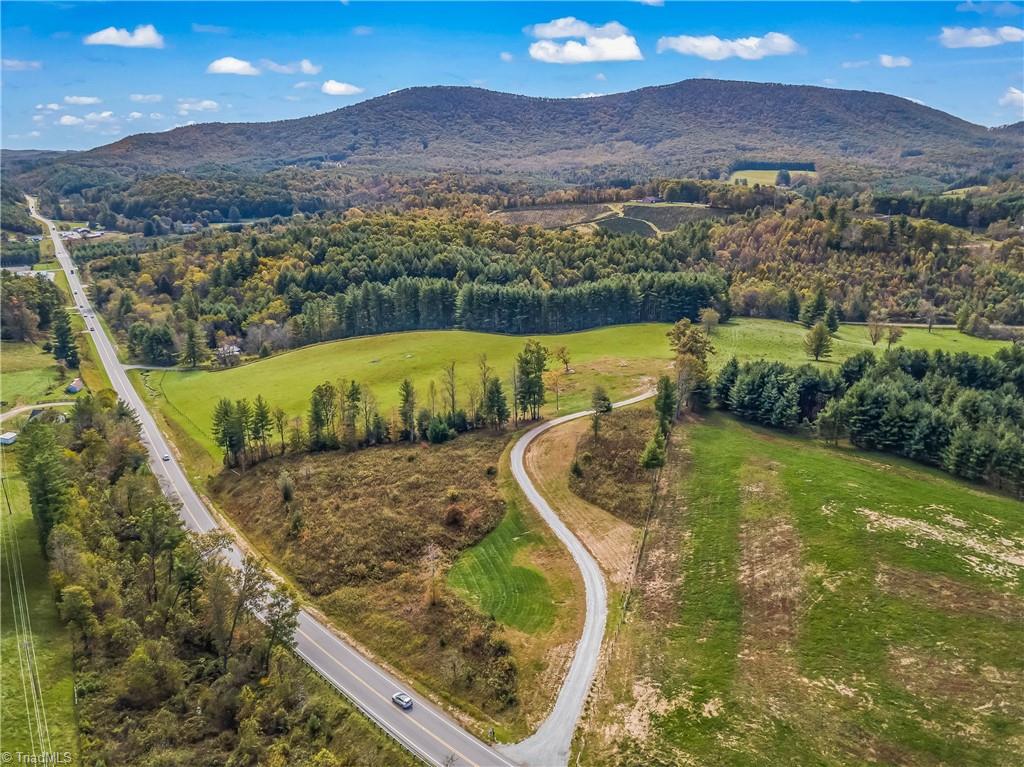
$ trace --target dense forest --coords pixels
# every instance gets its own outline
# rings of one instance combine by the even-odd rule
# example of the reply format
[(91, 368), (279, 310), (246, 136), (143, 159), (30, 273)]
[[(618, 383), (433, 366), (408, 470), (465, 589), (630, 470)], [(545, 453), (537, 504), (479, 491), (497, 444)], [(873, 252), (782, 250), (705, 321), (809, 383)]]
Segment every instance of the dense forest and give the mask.
[(0, 288), (0, 333), (3, 339), (19, 341), (35, 341), (47, 334), (58, 309), (63, 307), (64, 301), (57, 286), (51, 281), (43, 277), (31, 276), (18, 276), (5, 271), (0, 274), (2, 281)]
[(274, 586), (261, 566), (251, 558), (236, 572), (220, 556), (228, 542), (222, 533), (187, 534), (147, 467), (134, 415), (108, 391), (80, 397), (65, 424), (38, 418), (21, 431), (16, 457), (30, 493), (31, 506), (50, 565), (50, 578), (58, 599), (58, 610), (73, 634), (80, 755), (83, 764), (238, 765), (284, 765), (302, 762), (324, 767), (411, 764), (411, 758), (387, 740), (290, 652), (298, 608), (287, 587)]
[(904, 320), (951, 321), (965, 313), (961, 327), (983, 333), (990, 324), (1024, 324), (1024, 239), (1018, 233), (1001, 240), (971, 240), (963, 229), (905, 215), (890, 217), (872, 213), (870, 197), (803, 197), (760, 187), (733, 187), (707, 182), (672, 182), (661, 188), (668, 195), (720, 200), (747, 209), (724, 218), (692, 221), (657, 239), (582, 229), (551, 230), (500, 223), (476, 208), (458, 212), (419, 209), (401, 213), (365, 213), (355, 209), (340, 217), (316, 215), (277, 217), (246, 226), (211, 229), (183, 238), (74, 243), (73, 257), (90, 271), (95, 300), (138, 358), (157, 364), (173, 362), (188, 323), (197, 323), (210, 350), (232, 344), (254, 354), (330, 339), (400, 330), (458, 327), (512, 333), (558, 332), (626, 322), (696, 319), (702, 307), (714, 307), (725, 320), (730, 314), (796, 320), (792, 308), (822, 288), (842, 321), (864, 321), (875, 315)]

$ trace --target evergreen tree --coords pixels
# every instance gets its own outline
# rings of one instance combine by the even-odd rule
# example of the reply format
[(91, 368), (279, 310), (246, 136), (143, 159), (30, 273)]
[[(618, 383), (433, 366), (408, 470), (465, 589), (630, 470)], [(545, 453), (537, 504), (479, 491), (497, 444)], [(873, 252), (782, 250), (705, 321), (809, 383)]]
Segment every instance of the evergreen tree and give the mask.
[(45, 553), (48, 538), (53, 527), (63, 521), (69, 506), (69, 484), (62, 455), (52, 425), (33, 420), (22, 430), (16, 455), (20, 472), (24, 478), (29, 492), (31, 510), (36, 523), (41, 545)]
[(612, 408), (612, 403), (603, 386), (599, 385), (593, 389), (591, 402), (593, 410), (598, 413), (604, 413), (611, 412)]
[(656, 429), (646, 444), (640, 458), (640, 465), (646, 469), (652, 469), (664, 466), (666, 458), (666, 444), (665, 437), (661, 429)]
[(80, 363), (75, 336), (71, 326), (70, 316), (67, 310), (59, 307), (54, 313), (52, 325), (54, 338), (53, 345), (53, 352), (55, 359), (64, 361), (68, 368), (77, 369)]
[(509, 405), (500, 380), (496, 377), (490, 377), (487, 381), (487, 388), (482, 409), (485, 421), (495, 429), (500, 431), (508, 423), (510, 416)]
[(812, 298), (803, 305), (800, 315), (800, 320), (806, 327), (810, 328), (820, 320), (824, 318), (828, 308), (828, 302), (824, 287), (819, 285)]
[(193, 368), (197, 367), (203, 360), (205, 353), (205, 349), (203, 345), (197, 324), (193, 321), (189, 321), (186, 327), (185, 337), (181, 355), (181, 362)]
[(828, 329), (824, 323), (819, 321), (811, 329), (806, 335), (804, 341), (804, 346), (806, 353), (817, 361), (823, 358), (827, 358), (831, 356), (832, 346), (833, 341)]
[(800, 318), (801, 303), (798, 294), (794, 288), (790, 287), (787, 293), (787, 297), (786, 316), (789, 321), (794, 322)]
[(830, 305), (824, 316), (824, 322), (830, 333), (834, 334), (839, 330), (840, 324), (837, 310), (834, 304)]
[(730, 406), (729, 399), (731, 390), (739, 374), (739, 364), (736, 357), (732, 356), (722, 368), (715, 380), (713, 390), (714, 398), (721, 408), (728, 410)]
[(662, 376), (658, 379), (655, 400), (655, 408), (659, 421), (659, 425), (662, 431), (667, 433), (676, 415), (676, 391), (669, 376)]

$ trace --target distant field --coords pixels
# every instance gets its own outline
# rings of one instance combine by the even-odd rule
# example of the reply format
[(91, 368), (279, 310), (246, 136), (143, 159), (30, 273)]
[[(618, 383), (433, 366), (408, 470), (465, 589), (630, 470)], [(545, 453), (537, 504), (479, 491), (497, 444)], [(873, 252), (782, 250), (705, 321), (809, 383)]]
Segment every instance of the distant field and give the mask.
[(804, 439), (750, 427), (721, 414), (677, 427), (672, 458), (664, 476), (666, 491), (655, 520), (629, 615), (606, 652), (611, 660), (583, 727), (581, 765), (647, 764), (1010, 765), (1024, 761), (1024, 570), (1024, 505), (898, 458), (832, 448)]
[(557, 228), (575, 225), (593, 220), (610, 212), (610, 206), (601, 202), (591, 204), (572, 204), (543, 206), (502, 210), (493, 213), (492, 217), (506, 224), (540, 226), (546, 228)]
[(57, 380), (57, 367), (53, 356), (43, 351), (41, 346), (25, 342), (5, 341), (0, 342), (0, 395), (2, 402), (0, 409), (5, 411), (20, 405), (63, 399), (63, 387), (70, 381), (70, 377), (63, 383)]
[[(77, 764), (78, 738), (73, 699), (72, 645), (70, 636), (58, 617), (47, 575), (47, 566), (40, 549), (37, 531), (29, 506), (27, 489), (18, 472), (10, 449), (5, 447), (0, 455), (0, 465), (6, 497), (0, 504), (0, 656), (0, 688), (3, 692), (0, 752), (16, 753), (71, 752), (73, 760), (67, 764)], [(36, 674), (42, 697), (33, 697), (32, 676)], [(39, 730), (48, 734), (49, 747), (39, 747)], [(19, 634), (15, 627), (30, 628), (30, 633)]]
[(623, 207), (624, 216), (642, 220), (652, 225), (661, 233), (669, 233), (685, 223), (706, 218), (720, 218), (727, 215), (728, 211), (713, 208), (703, 205), (684, 203), (660, 203), (656, 204), (628, 204)]
[(595, 223), (602, 228), (617, 234), (636, 234), (645, 237), (653, 237), (657, 235), (657, 230), (648, 222), (639, 218), (624, 216), (617, 216), (602, 219)]
[[(730, 174), (729, 179), (729, 183), (735, 183), (744, 180), (751, 186), (755, 184), (766, 185), (775, 185), (778, 173), (781, 168), (776, 169), (762, 170), (738, 170)], [(799, 176), (803, 176), (814, 180), (818, 175), (816, 171), (790, 171), (791, 180), (795, 182)]]
[[(507, 379), (515, 356), (523, 347), (526, 337), (455, 331), (420, 331), (337, 341), (304, 348), (224, 371), (131, 371), (137, 387), (167, 419), (189, 461), (202, 462), (203, 451), (213, 462), (197, 468), (203, 474), (215, 469), (221, 459), (213, 443), (210, 428), (214, 406), (221, 397), (254, 399), (260, 393), (274, 406), (282, 406), (290, 416), (305, 415), (311, 389), (324, 380), (354, 379), (371, 387), (385, 415), (397, 404), (397, 387), (405, 376), (412, 380), (423, 404), (430, 380), (439, 381), (442, 367), (448, 360), (456, 360), (461, 402), (466, 402), (480, 353), (486, 353), (490, 366)], [(616, 398), (649, 388), (657, 376), (667, 371), (671, 358), (664, 324), (639, 324), (603, 328), (571, 334), (538, 337), (550, 350), (563, 344), (571, 351), (573, 374), (563, 376), (560, 412), (570, 412), (588, 407), (591, 388), (600, 382)], [(743, 359), (776, 359), (794, 364), (808, 361), (801, 345), (806, 329), (794, 323), (741, 318), (719, 327), (711, 339), (717, 350), (715, 366), (734, 354)], [(978, 339), (945, 328), (929, 334), (924, 329), (909, 328), (902, 343), (909, 348), (942, 349), (991, 354), (1003, 343)], [(862, 326), (845, 326), (838, 333), (830, 366), (871, 345)], [(550, 393), (546, 413), (554, 414), (554, 396)], [(198, 450), (181, 443), (181, 436), (193, 442)], [(553, 359), (549, 366), (553, 370), (561, 366)]]

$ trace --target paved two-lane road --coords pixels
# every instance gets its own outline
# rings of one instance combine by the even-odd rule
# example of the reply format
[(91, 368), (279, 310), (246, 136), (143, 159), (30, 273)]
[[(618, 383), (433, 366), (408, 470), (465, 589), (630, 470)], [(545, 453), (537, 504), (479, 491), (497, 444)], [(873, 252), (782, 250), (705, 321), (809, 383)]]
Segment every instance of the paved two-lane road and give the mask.
[[(368, 716), (410, 751), (429, 764), (441, 767), (515, 767), (515, 763), (469, 733), (441, 710), (401, 684), (383, 668), (363, 656), (307, 611), (300, 612), (296, 643), (296, 652)], [(33, 215), (44, 224), (54, 243), (56, 256), (67, 277), (79, 311), (85, 318), (87, 331), (91, 336), (103, 365), (118, 396), (135, 410), (141, 423), (142, 437), (148, 449), (151, 467), (168, 496), (180, 501), (180, 516), (191, 531), (208, 531), (221, 526), (192, 487), (144, 402), (135, 390), (118, 358), (113, 343), (96, 317), (74, 266), (53, 223), (39, 216), (34, 200), (29, 200)], [(403, 711), (391, 702), (390, 695), (401, 689), (408, 691), (415, 701), (412, 710)], [(236, 566), (241, 560), (241, 551), (234, 545), (228, 554), (229, 561)], [(538, 767), (549, 763), (541, 760)]]

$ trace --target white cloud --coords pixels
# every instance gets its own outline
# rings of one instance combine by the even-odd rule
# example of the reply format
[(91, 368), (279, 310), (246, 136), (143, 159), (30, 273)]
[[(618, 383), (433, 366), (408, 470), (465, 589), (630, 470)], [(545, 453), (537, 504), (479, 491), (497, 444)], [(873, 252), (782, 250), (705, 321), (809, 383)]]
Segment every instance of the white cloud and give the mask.
[(105, 110), (101, 112), (90, 112), (85, 117), (85, 121), (92, 124), (103, 123), (108, 123), (114, 121), (114, 115), (112, 111), (108, 110)]
[(968, 28), (958, 26), (956, 27), (943, 27), (939, 38), (940, 44), (947, 48), (977, 48), (997, 46), (1006, 43), (1014, 43), (1024, 41), (1024, 28), (1009, 26), (1004, 26), (997, 28), (980, 27)]
[(1022, 11), (1022, 8), (1010, 2), (974, 2), (967, 0), (967, 2), (963, 2), (956, 6), (957, 12), (972, 12), (980, 14), (991, 14), (995, 16), (1003, 17), (1019, 15)]
[(42, 103), (34, 105), (36, 110), (51, 111), (57, 111), (62, 109), (62, 105), (55, 103), (40, 104)]
[(322, 84), (321, 89), (322, 93), (334, 96), (347, 96), (356, 95), (362, 93), (365, 89), (351, 84), (329, 79)]
[(1000, 98), (998, 102), (1000, 106), (1015, 108), (1019, 113), (1024, 113), (1024, 91), (1015, 87), (1010, 86)]
[(687, 55), (693, 55), (706, 59), (715, 61), (735, 57), (747, 60), (758, 60), (768, 56), (789, 55), (799, 51), (799, 47), (795, 40), (788, 35), (776, 32), (770, 32), (761, 37), (754, 36), (734, 39), (723, 39), (714, 35), (661, 37), (656, 45), (659, 53), (670, 50)]
[(144, 116), (142, 112), (134, 111), (128, 114), (127, 119), (132, 121), (140, 119)]
[(923, 100), (917, 98), (906, 96), (905, 99), (919, 105), (927, 106)]
[(25, 71), (38, 70), (42, 68), (42, 63), (38, 61), (2, 58), (2, 69), (9, 71)]
[(299, 81), (294, 84), (292, 88), (299, 89), (305, 89), (317, 87), (317, 83), (313, 81)]
[(602, 81), (606, 81), (607, 79), (605, 74), (600, 72), (595, 75), (595, 80)]
[(194, 33), (216, 34), (227, 34), (231, 31), (229, 27), (224, 26), (192, 23), (191, 28)]
[(628, 29), (615, 20), (600, 26), (595, 26), (571, 16), (556, 19), (546, 23), (536, 24), (526, 28), (527, 33), (539, 39), (588, 38), (602, 37), (607, 38), (615, 38), (629, 33)]
[(44, 114), (36, 114), (32, 116), (33, 122), (42, 123), (46, 119)]
[(211, 99), (179, 98), (177, 104), (177, 111), (179, 115), (185, 116), (193, 112), (216, 111), (219, 109), (219, 103)]
[(597, 97), (602, 96), (607, 94), (595, 92), (584, 92), (571, 97), (575, 99), (585, 99)]
[(515, 58), (513, 54), (507, 51), (503, 51), (498, 55), (502, 62), (508, 63), (512, 62)]
[(841, 67), (844, 69), (855, 69), (862, 68), (868, 66), (871, 62), (868, 60), (856, 60), (852, 61), (846, 61), (842, 62)]
[(259, 70), (248, 61), (236, 58), (237, 57), (227, 56), (212, 61), (207, 67), (206, 72), (213, 74), (225, 74), (247, 76), (255, 76), (260, 74)]
[[(606, 61), (623, 61), (642, 60), (643, 56), (633, 35), (629, 34), (629, 30), (617, 21), (612, 21), (598, 27), (570, 16), (527, 27), (525, 31), (539, 40), (530, 45), (529, 52), (533, 59), (547, 63), (570, 64)], [(582, 38), (582, 42), (572, 39), (562, 43), (552, 42), (564, 38)]]
[(37, 130), (33, 130), (26, 134), (30, 137), (37, 137), (41, 136), (41, 132)]
[(129, 98), (132, 102), (139, 103), (157, 103), (162, 101), (163, 97), (161, 94), (142, 94), (137, 93), (133, 94), (130, 94)]
[(56, 123), (62, 126), (75, 126), (83, 124), (85, 121), (79, 117), (71, 115), (62, 115)]
[(359, 36), (367, 36), (372, 35), (374, 31), (372, 27), (363, 25), (360, 25), (353, 28), (352, 31), (353, 34)]
[(308, 59), (302, 59), (301, 61), (281, 64), (269, 59), (262, 59), (260, 63), (262, 66), (270, 71), (281, 74), (295, 74), (300, 73), (308, 75), (312, 75), (319, 74), (322, 69), (322, 65), (317, 65), (313, 63)]
[(832, 86), (836, 85), (838, 81), (834, 78), (824, 78), (822, 81), (824, 85), (828, 86)]
[(895, 56), (888, 54), (880, 54), (878, 58), (880, 65), (886, 68), (903, 68), (912, 66), (912, 61), (909, 57), (903, 56)]
[(664, 0), (635, 0), (641, 4), (649, 6), (660, 7), (664, 6)]
[(153, 112), (149, 114), (149, 118), (153, 120), (159, 120), (163, 119), (163, 114), (162, 114), (158, 112)]
[(164, 38), (152, 24), (137, 25), (133, 33), (124, 28), (118, 28), (111, 26), (84, 37), (84, 45), (106, 45), (136, 48), (164, 48)]
[(70, 96), (65, 96), (63, 100), (66, 104), (77, 105), (92, 105), (101, 103), (101, 99), (94, 96), (81, 96), (74, 95)]

